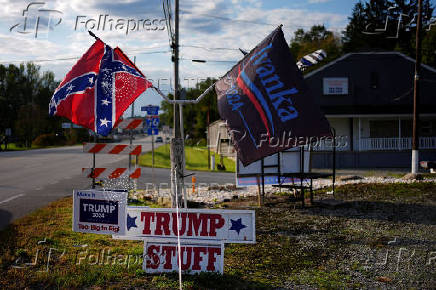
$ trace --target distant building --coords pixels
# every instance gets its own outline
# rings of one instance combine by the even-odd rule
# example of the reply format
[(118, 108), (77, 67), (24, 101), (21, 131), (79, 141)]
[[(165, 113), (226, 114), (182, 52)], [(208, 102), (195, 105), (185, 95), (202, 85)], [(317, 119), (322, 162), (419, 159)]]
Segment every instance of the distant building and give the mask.
[(209, 125), (208, 133), (209, 135), (209, 145), (212, 151), (214, 151), (222, 155), (227, 156), (235, 156), (235, 151), (230, 139), (231, 139), (227, 130), (226, 126), (226, 122), (222, 120), (217, 120)]
[[(366, 53), (349, 53), (306, 75), (305, 80), (316, 100), (332, 126), (336, 131), (336, 135), (346, 139), (346, 145), (338, 147), (338, 152), (336, 164), (338, 168), (377, 168), (410, 167), (411, 159), (414, 74), (415, 61), (403, 54), (396, 52), (370, 52)], [(436, 69), (422, 64), (420, 79), (421, 89), (419, 108), (421, 123), (419, 133), (420, 160), (436, 160)], [(322, 148), (318, 148), (312, 159), (312, 168), (322, 168), (331, 166), (331, 154)]]

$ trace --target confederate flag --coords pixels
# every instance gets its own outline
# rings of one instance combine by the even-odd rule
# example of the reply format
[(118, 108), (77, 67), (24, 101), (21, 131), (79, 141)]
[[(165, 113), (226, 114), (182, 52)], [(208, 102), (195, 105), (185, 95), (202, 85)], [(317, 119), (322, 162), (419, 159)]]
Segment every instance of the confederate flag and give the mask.
[(108, 135), (123, 113), (136, 98), (152, 85), (139, 70), (125, 55), (118, 47), (113, 49), (98, 38), (89, 49), (73, 67), (55, 91), (49, 105), (49, 114), (66, 117), (74, 123), (90, 129), (99, 134), (104, 136)]

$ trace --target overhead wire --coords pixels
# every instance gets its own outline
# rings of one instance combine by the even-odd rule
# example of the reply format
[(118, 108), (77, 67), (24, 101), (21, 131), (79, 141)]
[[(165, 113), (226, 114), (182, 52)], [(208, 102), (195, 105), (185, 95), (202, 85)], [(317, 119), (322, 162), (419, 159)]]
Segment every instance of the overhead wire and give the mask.
[[(273, 26), (277, 26), (280, 24), (275, 24), (264, 22), (247, 20), (239, 19), (233, 19), (229, 17), (219, 16), (201, 13), (197, 13), (194, 15), (199, 15), (208, 17), (216, 19), (229, 21), (236, 22), (240, 22), (245, 23), (262, 25)], [(181, 14), (191, 15), (193, 14), (192, 12), (185, 10), (179, 10), (184, 13)]]

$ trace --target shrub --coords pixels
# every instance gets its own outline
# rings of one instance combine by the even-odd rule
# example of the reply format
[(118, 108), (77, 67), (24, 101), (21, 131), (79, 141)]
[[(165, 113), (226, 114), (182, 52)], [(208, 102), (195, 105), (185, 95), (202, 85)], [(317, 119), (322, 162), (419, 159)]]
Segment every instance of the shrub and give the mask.
[(47, 146), (64, 145), (65, 145), (65, 138), (62, 136), (58, 135), (54, 133), (51, 133), (47, 134), (43, 134), (34, 139), (32, 143), (35, 146), (39, 146), (43, 147)]

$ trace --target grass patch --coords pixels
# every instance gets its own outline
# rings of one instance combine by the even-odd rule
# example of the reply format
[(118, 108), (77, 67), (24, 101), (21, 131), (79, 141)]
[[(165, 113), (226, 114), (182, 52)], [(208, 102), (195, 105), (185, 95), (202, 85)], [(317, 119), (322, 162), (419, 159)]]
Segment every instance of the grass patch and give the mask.
[[(290, 203), (287, 196), (272, 196), (267, 198), (266, 206), (256, 209), (256, 245), (230, 244), (225, 247), (224, 275), (204, 273), (199, 275), (183, 275), (184, 289), (203, 289), (320, 288), (324, 289), (363, 288), (434, 288), (434, 263), (427, 267), (426, 263), (436, 243), (436, 183), (417, 183), (412, 184), (365, 184), (341, 186), (337, 188), (337, 197), (349, 201), (345, 207), (334, 209), (315, 207), (300, 208), (298, 204)], [(122, 288), (173, 289), (178, 287), (178, 277), (176, 273), (155, 275), (146, 274), (142, 269), (142, 264), (134, 260), (142, 255), (143, 247), (142, 242), (113, 240), (110, 236), (76, 233), (71, 231), (72, 201), (70, 196), (53, 203), (15, 222), (0, 233), (0, 289), (17, 288)], [(255, 202), (255, 198), (221, 204), (227, 208), (239, 209)], [(404, 262), (398, 263), (398, 255), (400, 248), (405, 256)], [(50, 249), (52, 249), (50, 263), (47, 269), (47, 259)], [(387, 252), (389, 256), (386, 264), (381, 263)], [(37, 250), (39, 254), (38, 262), (34, 263)], [(316, 198), (321, 198), (323, 193), (319, 191)], [(396, 237), (397, 243), (390, 243)]]
[[(208, 153), (206, 147), (201, 147), (185, 146), (185, 151), (186, 169), (189, 170), (208, 171)], [(160, 168), (171, 168), (170, 155), (170, 145), (166, 144), (155, 149), (154, 157), (155, 159), (155, 167)], [(139, 157), (139, 166), (150, 167), (152, 166), (152, 152), (147, 152)], [(222, 172), (235, 172), (235, 161), (229, 158), (223, 157), (223, 162), (226, 169)], [(215, 157), (215, 163), (219, 165), (220, 159), (219, 155), (211, 151), (211, 155), (213, 154)]]
[[(32, 144), (30, 148), (23, 146), (18, 146), (18, 144), (14, 143), (8, 143), (8, 146), (6, 151), (21, 151), (38, 149), (53, 148), (68, 146), (81, 145), (81, 143), (70, 145), (62, 145), (44, 146), (39, 146)], [(2, 148), (4, 148), (4, 145), (2, 145)]]

